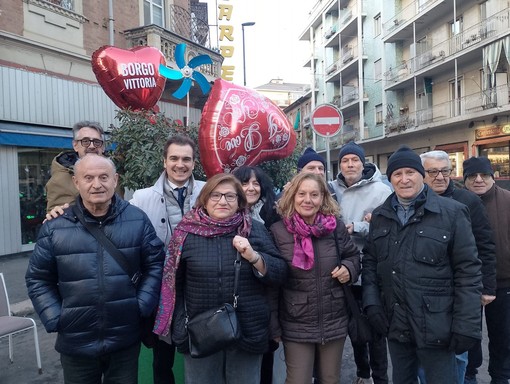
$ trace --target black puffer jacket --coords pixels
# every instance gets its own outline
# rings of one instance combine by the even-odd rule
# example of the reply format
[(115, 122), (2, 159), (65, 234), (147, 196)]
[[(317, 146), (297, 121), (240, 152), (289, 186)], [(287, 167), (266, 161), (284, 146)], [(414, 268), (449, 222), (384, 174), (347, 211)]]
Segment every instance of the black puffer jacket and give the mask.
[[(89, 232), (85, 230), (69, 207), (62, 216), (43, 224), (26, 273), (27, 288), (35, 309), (48, 332), (58, 332), (55, 349), (60, 353), (79, 356), (94, 357), (120, 350), (140, 341), (140, 316), (148, 317), (157, 304), (161, 283), (164, 254), (163, 244), (157, 236), (146, 214), (122, 199), (115, 197), (106, 219), (100, 225), (104, 232), (125, 256), (134, 270), (139, 269), (144, 275), (136, 288), (126, 273)], [(85, 213), (85, 219), (97, 226), (97, 221)], [(78, 209), (84, 210), (79, 197), (76, 202)]]
[(395, 194), (390, 195), (384, 203), (373, 211), (367, 245), (364, 250), (362, 283), (364, 308), (373, 305), (383, 306), (389, 320), (389, 340), (404, 342), (415, 342), (418, 348), (431, 347), (445, 348), (449, 346), (452, 332), (474, 338), (481, 339), (480, 318), (480, 302), (482, 287), (481, 281), (480, 262), (471, 228), (467, 206), (453, 200), (441, 197), (426, 186), (416, 201), (414, 214), (403, 227), (392, 205)]
[[(294, 237), (284, 226), (283, 221), (279, 221), (271, 227), (271, 231), (282, 256), (289, 266), (289, 278), (280, 290), (278, 315), (273, 316), (278, 322), (272, 322), (272, 337), (281, 336), (284, 341), (322, 343), (346, 337), (348, 321), (348, 310), (342, 287), (338, 280), (331, 277), (331, 273), (338, 264), (334, 233), (320, 238), (312, 237), (312, 241), (315, 258), (314, 267), (309, 270), (304, 270), (291, 266), (294, 252)], [(338, 220), (336, 228), (342, 264), (349, 270), (352, 282), (357, 281), (360, 270), (360, 252), (351, 239), (344, 224)]]
[[(172, 337), (180, 352), (184, 353), (188, 352), (187, 335), (184, 324), (185, 315), (183, 298), (185, 293), (187, 310), (190, 317), (227, 302), (232, 304), (234, 287), (234, 262), (237, 254), (232, 243), (235, 233), (231, 233), (223, 236), (209, 238), (188, 233), (184, 243), (179, 266), (176, 277), (176, 302), (172, 324)], [(263, 257), (268, 272), (263, 277), (246, 261), (242, 258), (238, 289), (239, 295), (237, 313), (241, 325), (242, 335), (239, 347), (251, 353), (263, 353), (268, 349), (270, 311), (264, 284), (279, 285), (286, 279), (287, 269), (285, 262), (280, 256), (267, 231), (261, 223), (253, 220), (251, 234), (247, 237), (253, 249)]]
[(475, 240), (478, 252), (478, 256), (482, 262), (482, 267), (481, 267), (483, 288), (482, 293), (486, 295), (496, 295), (496, 263), (495, 244), (493, 238), (493, 234), (486, 209), (481, 198), (474, 193), (466, 189), (455, 188), (451, 180), (448, 187), (449, 188), (440, 196), (449, 197), (459, 202), (464, 204), (468, 207), (471, 221), (472, 230)]

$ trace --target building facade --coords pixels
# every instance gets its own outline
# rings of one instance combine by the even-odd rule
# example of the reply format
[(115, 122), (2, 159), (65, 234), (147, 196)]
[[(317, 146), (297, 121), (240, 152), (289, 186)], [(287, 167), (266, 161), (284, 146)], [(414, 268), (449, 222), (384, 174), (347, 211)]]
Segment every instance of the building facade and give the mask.
[[(471, 156), (488, 156), (494, 164), (498, 183), (510, 178), (510, 94), (509, 90), (510, 44), (510, 6), (508, 2), (497, 0), (398, 0), (381, 2), (373, 0), (332, 0), (317, 2), (301, 37), (310, 42), (311, 52), (305, 66), (309, 66), (314, 77), (311, 90), (312, 108), (325, 102), (338, 105), (344, 116), (344, 127), (338, 136), (330, 139), (332, 166), (337, 171), (336, 160), (339, 146), (352, 139), (363, 145), (369, 159), (385, 171), (388, 157), (401, 144), (407, 144), (419, 153), (435, 149), (442, 149), (449, 153), (454, 167), (454, 177), (462, 177), (462, 161)], [(317, 151), (324, 151), (323, 139), (318, 138), (314, 140)]]
[[(180, 43), (187, 43), (186, 62), (196, 55), (207, 54), (212, 58), (214, 64), (201, 66), (200, 71), (211, 81), (220, 76), (222, 57), (210, 46), (207, 20), (200, 19), (201, 15), (207, 15), (207, 4), (185, 0), (127, 0), (120, 2), (92, 0), (3, 0), (0, 6), (0, 187), (2, 191), (0, 210), (4, 219), (0, 223), (0, 255), (31, 250), (44, 215), (46, 203), (44, 187), (50, 176), (50, 165), (54, 156), (63, 150), (72, 148), (72, 125), (81, 120), (99, 121), (105, 129), (116, 123), (115, 116), (118, 108), (106, 95), (97, 82), (91, 67), (91, 54), (102, 46), (111, 45), (124, 49), (140, 46), (154, 46), (166, 56), (167, 66), (177, 68), (174, 57), (175, 46)], [(179, 101), (170, 95), (180, 85), (167, 81), (165, 90), (158, 106), (169, 118), (184, 120), (188, 116), (190, 122), (198, 125), (205, 98), (195, 86), (191, 88), (189, 117), (186, 111), (186, 101)]]

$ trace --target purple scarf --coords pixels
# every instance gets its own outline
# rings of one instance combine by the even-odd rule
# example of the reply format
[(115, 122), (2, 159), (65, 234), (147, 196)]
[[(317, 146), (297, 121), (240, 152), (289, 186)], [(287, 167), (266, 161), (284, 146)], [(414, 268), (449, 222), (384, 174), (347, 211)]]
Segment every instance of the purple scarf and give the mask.
[(311, 236), (320, 237), (326, 236), (334, 231), (337, 223), (335, 215), (326, 215), (319, 213), (316, 216), (314, 224), (310, 225), (304, 222), (300, 215), (295, 213), (289, 218), (284, 218), (283, 222), (288, 232), (294, 234), (294, 249), (292, 263), (294, 267), (305, 270), (310, 270), (314, 265), (314, 254)]
[(203, 208), (195, 208), (187, 213), (175, 229), (169, 245), (167, 259), (165, 260), (159, 305), (154, 328), (154, 333), (165, 336), (169, 334), (173, 312), (175, 307), (175, 279), (180, 260), (183, 245), (188, 233), (194, 234), (205, 237), (214, 237), (219, 236), (236, 231), (240, 235), (244, 237), (248, 236), (251, 230), (251, 217), (249, 213), (245, 212), (238, 212), (233, 216), (225, 220), (216, 220), (207, 215)]

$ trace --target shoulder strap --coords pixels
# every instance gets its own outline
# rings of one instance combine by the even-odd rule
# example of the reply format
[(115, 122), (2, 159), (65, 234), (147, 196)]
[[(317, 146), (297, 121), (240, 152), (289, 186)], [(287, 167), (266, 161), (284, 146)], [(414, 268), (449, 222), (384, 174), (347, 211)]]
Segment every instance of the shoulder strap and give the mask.
[(140, 277), (140, 271), (134, 273), (132, 272), (129, 264), (126, 258), (123, 254), (111, 241), (98, 226), (93, 225), (87, 222), (78, 207), (75, 204), (72, 208), (73, 212), (76, 216), (85, 229), (89, 231), (94, 237), (108, 252), (131, 279), (133, 284), (137, 285)]
[[(342, 283), (342, 287), (345, 295), (352, 315), (357, 318), (360, 314), (360, 310), (358, 304), (357, 304), (351, 289), (349, 285), (343, 284)], [(337, 263), (340, 268), (341, 265), (341, 257), (338, 242), (338, 234), (335, 228), (334, 233), (335, 246), (337, 255)]]

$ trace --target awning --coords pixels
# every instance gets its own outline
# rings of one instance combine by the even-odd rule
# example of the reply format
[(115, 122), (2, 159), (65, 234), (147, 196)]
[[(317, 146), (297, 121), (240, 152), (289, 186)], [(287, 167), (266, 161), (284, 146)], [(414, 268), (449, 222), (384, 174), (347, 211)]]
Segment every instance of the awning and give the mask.
[(69, 128), (63, 128), (43, 126), (38, 126), (29, 124), (25, 124), (6, 122), (0, 122), (0, 145), (25, 147), (46, 148), (68, 149), (72, 149), (72, 130)]

